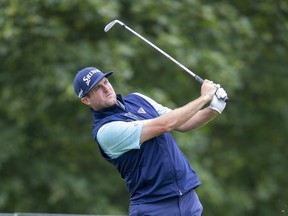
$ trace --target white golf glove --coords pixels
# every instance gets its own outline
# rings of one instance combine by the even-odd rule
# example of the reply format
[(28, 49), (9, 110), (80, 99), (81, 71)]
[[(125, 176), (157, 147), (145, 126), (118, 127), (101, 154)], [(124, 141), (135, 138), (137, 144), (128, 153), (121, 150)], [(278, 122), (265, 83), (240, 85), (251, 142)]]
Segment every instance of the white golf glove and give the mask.
[[(227, 98), (227, 94), (225, 90), (223, 88), (219, 87), (215, 94), (216, 95), (218, 99), (222, 99), (222, 100), (226, 98)], [(218, 84), (217, 84), (217, 85), (221, 86)]]
[(224, 110), (226, 106), (226, 102), (224, 100), (227, 96), (227, 95), (226, 91), (222, 88), (220, 88), (216, 91), (215, 95), (214, 95), (209, 107), (214, 110), (221, 114), (223, 110)]

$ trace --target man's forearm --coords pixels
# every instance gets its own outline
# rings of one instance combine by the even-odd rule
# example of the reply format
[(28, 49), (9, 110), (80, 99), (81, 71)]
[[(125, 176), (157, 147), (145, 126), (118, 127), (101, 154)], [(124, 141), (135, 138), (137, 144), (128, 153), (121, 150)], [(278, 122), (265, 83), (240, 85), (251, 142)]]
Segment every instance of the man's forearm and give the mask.
[(218, 112), (207, 107), (208, 108), (203, 109), (199, 111), (194, 115), (187, 121), (183, 124), (176, 128), (174, 129), (177, 131), (182, 132), (186, 132), (200, 127), (204, 125), (220, 114)]
[(169, 125), (170, 129), (172, 130), (177, 128), (184, 124), (191, 119), (194, 115), (198, 113), (201, 108), (208, 102), (210, 101), (208, 97), (204, 96), (202, 96), (184, 106), (180, 108), (178, 108), (164, 115), (159, 117), (159, 121), (162, 121), (165, 125)]

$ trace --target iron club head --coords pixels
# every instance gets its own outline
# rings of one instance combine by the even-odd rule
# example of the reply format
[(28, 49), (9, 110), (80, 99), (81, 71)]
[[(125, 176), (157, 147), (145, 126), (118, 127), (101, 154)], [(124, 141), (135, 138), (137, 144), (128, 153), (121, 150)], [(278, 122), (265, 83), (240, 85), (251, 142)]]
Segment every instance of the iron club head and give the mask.
[(105, 26), (104, 31), (107, 32), (117, 23), (123, 26), (124, 26), (124, 22), (123, 24), (122, 22), (118, 20), (114, 20), (112, 21)]

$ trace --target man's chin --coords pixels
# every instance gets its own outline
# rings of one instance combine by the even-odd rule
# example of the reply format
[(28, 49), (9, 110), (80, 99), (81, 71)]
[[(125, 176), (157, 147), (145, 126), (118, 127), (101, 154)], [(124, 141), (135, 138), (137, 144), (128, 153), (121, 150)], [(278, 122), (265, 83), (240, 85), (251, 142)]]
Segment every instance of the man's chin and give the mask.
[(107, 101), (107, 104), (110, 106), (112, 106), (116, 104), (117, 102), (117, 100), (115, 99), (111, 99)]

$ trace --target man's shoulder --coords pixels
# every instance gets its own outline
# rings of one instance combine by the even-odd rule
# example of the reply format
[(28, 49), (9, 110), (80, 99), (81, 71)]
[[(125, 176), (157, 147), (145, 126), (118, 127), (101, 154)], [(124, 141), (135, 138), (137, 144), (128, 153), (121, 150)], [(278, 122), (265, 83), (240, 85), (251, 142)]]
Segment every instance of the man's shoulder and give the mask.
[(127, 97), (135, 98), (139, 98), (144, 99), (147, 101), (152, 100), (149, 96), (145, 95), (142, 93), (136, 92), (135, 92), (128, 94)]
[(147, 96), (142, 93), (137, 92), (133, 92), (129, 94), (124, 97), (130, 96), (134, 96), (147, 97)]

